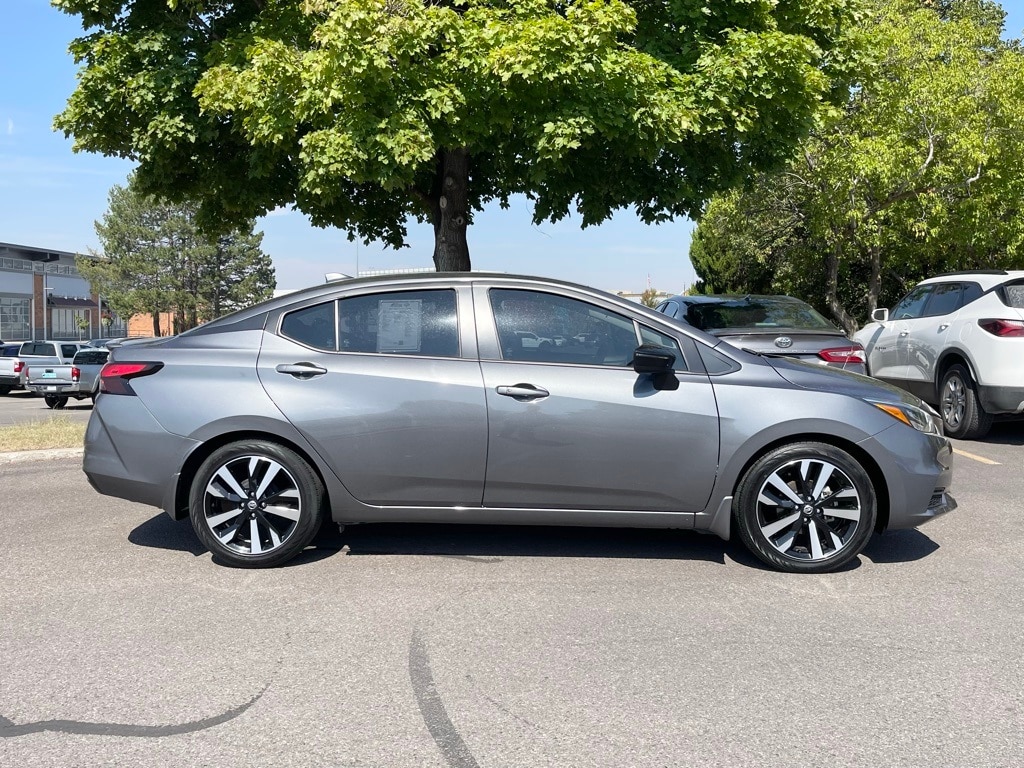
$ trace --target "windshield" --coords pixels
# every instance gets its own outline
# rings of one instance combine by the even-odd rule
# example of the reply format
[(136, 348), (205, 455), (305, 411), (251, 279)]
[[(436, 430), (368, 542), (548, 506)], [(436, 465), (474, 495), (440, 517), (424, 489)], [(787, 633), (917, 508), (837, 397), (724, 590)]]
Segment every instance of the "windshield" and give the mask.
[(837, 328), (809, 305), (796, 299), (767, 297), (748, 297), (711, 303), (692, 304), (687, 308), (686, 319), (693, 326), (706, 331), (729, 329), (796, 329), (820, 332), (838, 332)]

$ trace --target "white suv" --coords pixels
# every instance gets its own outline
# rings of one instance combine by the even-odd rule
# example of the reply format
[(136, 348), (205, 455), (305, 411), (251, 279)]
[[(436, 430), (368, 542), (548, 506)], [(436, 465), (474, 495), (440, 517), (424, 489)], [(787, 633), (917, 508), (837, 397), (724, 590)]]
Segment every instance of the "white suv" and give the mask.
[(866, 348), (868, 374), (912, 392), (927, 402), (939, 407), (947, 436), (964, 439), (981, 438), (988, 432), (994, 415), (1024, 413), (1024, 271), (977, 271), (948, 274), (922, 281), (891, 310), (876, 309), (871, 322), (853, 337)]

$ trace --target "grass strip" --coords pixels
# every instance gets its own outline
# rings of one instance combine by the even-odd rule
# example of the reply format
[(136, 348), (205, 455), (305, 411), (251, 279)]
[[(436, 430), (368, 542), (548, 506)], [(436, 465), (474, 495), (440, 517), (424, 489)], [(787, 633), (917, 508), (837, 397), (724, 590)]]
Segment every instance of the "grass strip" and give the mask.
[(66, 416), (55, 415), (49, 418), (33, 421), (13, 426), (0, 427), (0, 452), (5, 452), (78, 447), (83, 446), (86, 422), (74, 421)]

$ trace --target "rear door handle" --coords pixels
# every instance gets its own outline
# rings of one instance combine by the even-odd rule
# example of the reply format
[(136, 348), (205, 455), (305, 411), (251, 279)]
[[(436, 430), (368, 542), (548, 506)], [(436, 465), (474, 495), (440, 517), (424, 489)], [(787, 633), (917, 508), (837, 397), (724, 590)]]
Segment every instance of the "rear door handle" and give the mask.
[(521, 383), (510, 386), (499, 386), (495, 389), (499, 395), (511, 397), (520, 401), (526, 401), (548, 397), (550, 394), (547, 390), (528, 384)]
[(291, 375), (296, 378), (303, 379), (313, 378), (327, 373), (327, 369), (309, 362), (301, 362), (292, 364), (280, 364), (276, 366), (275, 370), (279, 373)]
[(907, 331), (902, 331), (899, 333), (899, 337), (905, 337), (907, 336), (909, 332)]
[(949, 323), (943, 323), (938, 327), (938, 331), (941, 332), (945, 330), (949, 327)]

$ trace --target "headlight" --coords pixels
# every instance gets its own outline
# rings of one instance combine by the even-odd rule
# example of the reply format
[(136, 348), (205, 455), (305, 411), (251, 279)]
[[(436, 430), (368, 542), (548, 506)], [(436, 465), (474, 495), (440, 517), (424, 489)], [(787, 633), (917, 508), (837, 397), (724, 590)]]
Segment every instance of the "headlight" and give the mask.
[(868, 402), (905, 424), (914, 428), (923, 433), (941, 435), (940, 421), (937, 414), (926, 405), (922, 408), (904, 403), (898, 404), (868, 400)]

